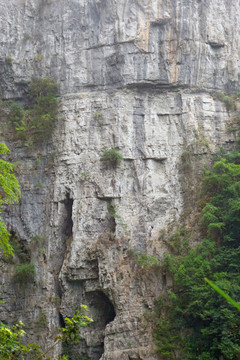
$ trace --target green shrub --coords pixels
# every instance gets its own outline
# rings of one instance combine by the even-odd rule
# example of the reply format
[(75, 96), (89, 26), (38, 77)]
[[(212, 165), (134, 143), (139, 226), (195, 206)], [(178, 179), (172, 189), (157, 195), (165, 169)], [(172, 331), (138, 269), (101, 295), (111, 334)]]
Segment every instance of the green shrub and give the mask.
[(152, 255), (148, 255), (144, 253), (137, 253), (136, 256), (136, 260), (138, 264), (142, 267), (159, 267), (161, 266), (161, 262), (160, 261), (156, 256)]
[(122, 155), (114, 148), (107, 150), (102, 154), (101, 161), (107, 162), (108, 163), (112, 165), (112, 166), (116, 166), (120, 164), (123, 159)]
[(161, 261), (154, 255), (148, 255), (142, 252), (139, 252), (134, 249), (129, 249), (128, 251), (128, 255), (135, 260), (135, 261), (140, 267), (145, 268), (160, 268), (161, 266)]
[(36, 274), (35, 265), (32, 263), (23, 263), (25, 264), (20, 264), (16, 266), (14, 278), (15, 282), (23, 284), (24, 283), (26, 283), (33, 282), (35, 278)]
[(8, 118), (14, 129), (17, 138), (21, 140), (25, 145), (30, 146), (35, 145), (49, 138), (51, 134), (56, 121), (57, 113), (58, 100), (56, 96), (58, 87), (58, 84), (47, 78), (40, 78), (38, 79), (33, 79), (30, 83), (28, 96), (25, 108), (19, 104), (11, 102), (7, 104), (9, 113)]
[(218, 100), (219, 100), (225, 104), (227, 111), (236, 110), (236, 105), (234, 96), (228, 96), (223, 93), (220, 90), (219, 92), (218, 90), (217, 95)]

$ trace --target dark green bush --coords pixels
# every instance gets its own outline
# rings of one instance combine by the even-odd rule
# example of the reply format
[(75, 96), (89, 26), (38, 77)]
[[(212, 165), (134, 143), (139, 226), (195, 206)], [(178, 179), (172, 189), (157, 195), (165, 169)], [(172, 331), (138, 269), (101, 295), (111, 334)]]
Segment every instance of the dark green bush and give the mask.
[(32, 263), (23, 263), (25, 264), (20, 264), (16, 266), (14, 278), (15, 282), (21, 283), (22, 284), (32, 282), (34, 281), (36, 274), (35, 265)]
[(35, 145), (49, 138), (51, 134), (56, 121), (57, 114), (58, 100), (56, 96), (57, 94), (58, 84), (47, 78), (33, 79), (30, 83), (28, 96), (25, 107), (16, 103), (8, 103), (9, 114), (9, 118), (18, 139), (25, 143), (25, 145), (30, 146)]
[(112, 166), (116, 166), (120, 164), (123, 159), (122, 155), (114, 148), (107, 150), (102, 154), (101, 161), (104, 161), (112, 165)]

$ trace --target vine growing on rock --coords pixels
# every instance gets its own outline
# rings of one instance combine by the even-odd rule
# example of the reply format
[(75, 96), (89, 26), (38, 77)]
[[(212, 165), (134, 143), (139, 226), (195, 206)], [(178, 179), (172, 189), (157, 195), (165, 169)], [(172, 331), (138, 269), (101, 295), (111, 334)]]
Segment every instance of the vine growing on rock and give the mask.
[[(4, 159), (10, 151), (6, 145), (0, 142), (0, 202), (0, 215), (4, 207), (18, 201), (20, 197), (20, 187), (17, 179), (13, 172), (14, 169), (12, 164)], [(13, 253), (13, 249), (9, 242), (10, 234), (7, 229), (7, 227), (3, 220), (1, 216), (0, 217), (0, 247), (5, 255), (9, 255)]]
[(203, 279), (207, 278), (213, 282), (233, 299), (238, 300), (240, 296), (240, 173), (240, 150), (235, 150), (215, 162), (211, 170), (206, 171), (203, 181), (203, 205), (201, 224), (203, 240), (195, 248), (185, 251), (182, 246), (182, 251), (175, 253), (175, 255), (165, 254), (163, 268), (173, 280), (173, 287), (157, 300), (155, 309), (156, 315), (156, 322), (154, 332), (158, 353), (162, 359), (217, 360), (222, 359), (231, 360), (240, 358), (240, 313), (211, 288)]

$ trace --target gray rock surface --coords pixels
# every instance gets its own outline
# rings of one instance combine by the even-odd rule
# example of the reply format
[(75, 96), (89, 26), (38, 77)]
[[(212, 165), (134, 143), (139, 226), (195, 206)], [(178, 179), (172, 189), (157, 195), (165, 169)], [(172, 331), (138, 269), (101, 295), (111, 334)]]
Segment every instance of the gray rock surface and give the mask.
[[(86, 329), (82, 355), (88, 354), (90, 359), (113, 360), (153, 360), (157, 358), (151, 332), (151, 323), (144, 320), (144, 312), (152, 309), (154, 300), (165, 288), (165, 281), (159, 271), (145, 270), (139, 267), (131, 254), (132, 249), (162, 258), (164, 248), (160, 236), (160, 232), (181, 221), (185, 211), (191, 212), (196, 194), (197, 185), (203, 166), (220, 147), (230, 148), (236, 139), (236, 134), (225, 131), (233, 116), (216, 97), (216, 90), (231, 91), (239, 86), (240, 6), (239, 1), (215, 0), (58, 0), (0, 0), (0, 93), (2, 98), (24, 98), (30, 78), (49, 76), (60, 82), (60, 98), (58, 122), (51, 141), (34, 150), (25, 148), (13, 140), (7, 140), (14, 160), (22, 160), (18, 170), (22, 191), (21, 204), (12, 207), (4, 214), (10, 230), (14, 232), (30, 255), (37, 268), (37, 277), (34, 283), (23, 288), (12, 281), (16, 263), (0, 262), (2, 277), (1, 291), (6, 302), (1, 308), (0, 319), (13, 322), (21, 318), (28, 326), (32, 338), (45, 344), (51, 343), (51, 336), (62, 317), (71, 315), (74, 308), (81, 302), (88, 305), (95, 322), (90, 330)], [(123, 161), (115, 167), (101, 161), (102, 153), (114, 147), (123, 155)], [(109, 204), (115, 212), (115, 216), (110, 215)]]

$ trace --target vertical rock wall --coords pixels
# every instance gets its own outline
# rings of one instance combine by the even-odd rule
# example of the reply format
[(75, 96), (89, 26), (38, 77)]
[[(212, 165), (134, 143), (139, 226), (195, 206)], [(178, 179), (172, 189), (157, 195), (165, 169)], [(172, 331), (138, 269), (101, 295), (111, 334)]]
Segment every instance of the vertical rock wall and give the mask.
[[(1, 261), (2, 291), (6, 304), (1, 307), (0, 319), (11, 321), (22, 318), (28, 326), (33, 337), (44, 343), (49, 342), (56, 326), (80, 303), (87, 303), (95, 320), (93, 327), (86, 331), (82, 354), (93, 360), (130, 359), (156, 360), (150, 326), (144, 322), (144, 312), (152, 308), (154, 299), (163, 291), (165, 284), (159, 272), (141, 270), (131, 257), (131, 250), (162, 256), (163, 246), (159, 237), (160, 231), (178, 222), (186, 207), (185, 198), (191, 198), (202, 164), (221, 146), (229, 148), (235, 140), (235, 133), (226, 133), (226, 127), (232, 116), (215, 96), (217, 90), (232, 91), (239, 85), (240, 7), (238, 1), (216, 0), (119, 0), (31, 0), (0, 0), (0, 90), (2, 99), (23, 98), (27, 91), (27, 84), (31, 77), (51, 77), (60, 82), (59, 119), (51, 141), (36, 149), (27, 149), (13, 141), (8, 141), (14, 159), (23, 161), (19, 166), (19, 177), (22, 188), (22, 199), (19, 205), (11, 208), (5, 216), (10, 228), (22, 243), (38, 270), (35, 283), (20, 290), (12, 280), (16, 264)], [(101, 159), (103, 152), (114, 147), (123, 155), (123, 161), (116, 167), (105, 164)], [(196, 173), (188, 172), (188, 178), (184, 177), (183, 160), (189, 159), (189, 154)], [(108, 210), (114, 209), (114, 217)]]

